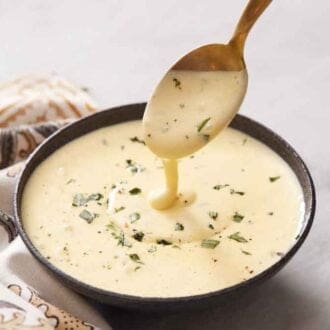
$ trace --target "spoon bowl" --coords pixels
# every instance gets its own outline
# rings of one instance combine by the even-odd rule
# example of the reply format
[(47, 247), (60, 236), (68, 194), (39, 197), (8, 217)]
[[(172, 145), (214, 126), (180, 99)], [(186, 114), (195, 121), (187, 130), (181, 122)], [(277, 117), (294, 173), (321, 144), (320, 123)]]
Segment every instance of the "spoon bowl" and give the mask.
[(184, 56), (171, 67), (161, 80), (150, 98), (143, 120), (145, 141), (150, 150), (162, 159), (176, 159), (184, 157), (195, 152), (201, 148), (219, 133), (222, 129), (228, 125), (238, 111), (246, 93), (248, 77), (243, 55), (245, 42), (248, 34), (253, 25), (272, 0), (250, 0), (239, 21), (233, 35), (228, 44), (208, 44), (193, 50)]

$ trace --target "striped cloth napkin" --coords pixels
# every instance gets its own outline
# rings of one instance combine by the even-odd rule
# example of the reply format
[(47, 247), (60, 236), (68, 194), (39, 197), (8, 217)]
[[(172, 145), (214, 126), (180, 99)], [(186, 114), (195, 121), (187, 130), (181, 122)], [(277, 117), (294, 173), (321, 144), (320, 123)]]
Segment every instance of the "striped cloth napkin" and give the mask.
[[(0, 271), (0, 330), (31, 329), (102, 329), (106, 330), (111, 328), (98, 311), (91, 303), (64, 286), (41, 266), (31, 255), (17, 233), (12, 216), (13, 212), (13, 192), (17, 177), (24, 165), (24, 159), (47, 137), (60, 128), (77, 118), (98, 110), (90, 98), (71, 84), (58, 77), (46, 77), (29, 79), (25, 75), (23, 79), (17, 79), (0, 86)], [(17, 103), (11, 109), (2, 106), (13, 100)], [(89, 103), (87, 111), (82, 102), (87, 99)], [(42, 122), (52, 117), (55, 121)], [(36, 116), (36, 112), (43, 115)], [(48, 88), (43, 88), (46, 83)]]

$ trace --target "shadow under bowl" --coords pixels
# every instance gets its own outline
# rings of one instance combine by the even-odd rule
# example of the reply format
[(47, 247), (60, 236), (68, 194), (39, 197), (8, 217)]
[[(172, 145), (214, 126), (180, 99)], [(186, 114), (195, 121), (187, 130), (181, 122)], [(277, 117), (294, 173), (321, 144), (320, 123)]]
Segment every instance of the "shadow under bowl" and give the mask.
[(237, 115), (230, 126), (251, 136), (264, 143), (286, 161), (297, 177), (303, 191), (304, 202), (305, 206), (303, 224), (294, 244), (279, 261), (249, 280), (230, 287), (209, 293), (190, 296), (173, 298), (141, 297), (116, 293), (91, 286), (63, 272), (43, 256), (34, 245), (25, 231), (21, 213), (21, 205), (24, 188), (30, 176), (39, 164), (44, 161), (47, 157), (59, 148), (71, 141), (83, 135), (100, 128), (127, 121), (141, 119), (143, 115), (146, 103), (127, 105), (113, 108), (99, 112), (79, 120), (58, 131), (42, 143), (29, 158), (21, 174), (17, 183), (14, 200), (15, 217), (19, 233), (23, 241), (34, 257), (67, 286), (84, 295), (102, 303), (124, 308), (146, 311), (173, 311), (181, 309), (209, 308), (227, 300), (229, 296), (241, 294), (244, 290), (249, 289), (274, 275), (293, 257), (304, 241), (311, 227), (315, 211), (315, 195), (314, 186), (308, 170), (302, 159), (289, 144), (274, 132), (262, 125), (242, 115)]

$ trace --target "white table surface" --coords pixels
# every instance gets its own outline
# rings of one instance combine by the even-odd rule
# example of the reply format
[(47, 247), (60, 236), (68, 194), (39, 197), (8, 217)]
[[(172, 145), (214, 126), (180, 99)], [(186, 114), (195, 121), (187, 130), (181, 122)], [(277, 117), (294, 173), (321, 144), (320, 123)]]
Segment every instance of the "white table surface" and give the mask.
[[(329, 237), (330, 191), (330, 111), (328, 102), (330, 73), (330, 2), (326, 0), (310, 1), (295, 0), (285, 1), (275, 0), (257, 24), (247, 42), (246, 59), (250, 75), (249, 88), (241, 112), (267, 125), (279, 133), (293, 145), (305, 160), (310, 169), (316, 185), (318, 204), (314, 226), (306, 242), (288, 266), (275, 277), (252, 292), (215, 310), (162, 317), (141, 315), (109, 309), (114, 329), (275, 329), (321, 330), (330, 328), (330, 241)], [(175, 0), (130, 0), (56, 0), (0, 0), (0, 80), (5, 80), (14, 75), (29, 72), (57, 72), (80, 85), (89, 87), (93, 96), (98, 100), (102, 108), (146, 100), (163, 72), (181, 55), (201, 44), (227, 41), (246, 0), (207, 0), (203, 1)]]

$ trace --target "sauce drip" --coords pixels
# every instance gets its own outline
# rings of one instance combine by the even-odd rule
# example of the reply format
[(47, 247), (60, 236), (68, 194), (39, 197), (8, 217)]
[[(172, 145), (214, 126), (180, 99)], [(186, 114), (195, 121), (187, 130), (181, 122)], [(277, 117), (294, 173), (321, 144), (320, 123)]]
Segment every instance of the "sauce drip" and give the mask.
[(145, 142), (152, 152), (163, 159), (166, 181), (166, 189), (151, 191), (149, 201), (152, 207), (158, 209), (165, 209), (171, 207), (177, 198), (178, 178), (177, 160), (198, 151), (208, 143), (228, 125), (238, 111), (246, 92), (248, 79), (246, 70), (236, 71), (200, 71), (170, 70), (159, 84), (148, 104), (143, 120)]

